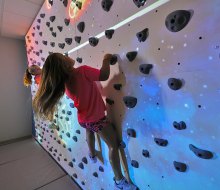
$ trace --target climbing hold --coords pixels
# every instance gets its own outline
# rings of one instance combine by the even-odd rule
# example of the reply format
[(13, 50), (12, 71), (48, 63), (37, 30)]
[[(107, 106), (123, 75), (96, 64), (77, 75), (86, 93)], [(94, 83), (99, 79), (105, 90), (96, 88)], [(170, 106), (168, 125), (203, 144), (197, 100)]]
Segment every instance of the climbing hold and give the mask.
[(45, 45), (47, 45), (47, 41), (44, 40), (41, 42)]
[(71, 103), (69, 104), (71, 108), (74, 108), (74, 103)]
[(69, 152), (73, 151), (71, 149), (71, 148), (68, 148)]
[(43, 14), (42, 12), (40, 15), (41, 18), (44, 18), (45, 16), (44, 12)]
[(132, 166), (136, 168), (139, 168), (139, 164), (136, 160), (132, 160), (131, 163)]
[(77, 59), (76, 57), (77, 62), (82, 63), (82, 58), (77, 57)]
[[(67, 115), (72, 115), (72, 112), (71, 111), (67, 111)], [(66, 53), (67, 55), (68, 57), (68, 53)]]
[(110, 11), (111, 5), (112, 7), (113, 1), (111, 0), (102, 0), (101, 4), (104, 11), (105, 9), (106, 12)]
[(52, 7), (53, 5), (53, 0), (48, 0), (49, 3)]
[(68, 132), (66, 133), (67, 137), (71, 138), (70, 137), (70, 133)]
[(53, 27), (51, 27), (48, 29), (52, 32), (53, 31)]
[(46, 22), (46, 24), (49, 28), (50, 26), (50, 22)]
[(70, 161), (68, 165), (71, 167), (73, 167), (73, 163), (71, 162)]
[(40, 23), (41, 23), (41, 19), (37, 19), (37, 22)]
[(94, 172), (93, 175), (94, 177), (98, 177), (98, 173), (96, 172)]
[(94, 37), (90, 37), (89, 40), (89, 44), (94, 47), (98, 44), (99, 40), (98, 38)]
[(167, 146), (168, 142), (167, 140), (158, 138), (154, 138), (154, 141), (160, 146)]
[(133, 0), (133, 1), (138, 8), (140, 8), (141, 6), (145, 6), (144, 5), (146, 1), (147, 0)]
[(168, 81), (168, 86), (173, 90), (179, 90), (182, 86), (182, 81), (179, 79), (173, 78), (169, 78)]
[(40, 30), (40, 27), (41, 26), (37, 25), (37, 29)]
[(50, 18), (49, 18), (51, 22), (54, 22), (56, 18), (55, 16), (50, 16)]
[(177, 130), (181, 130), (186, 129), (186, 125), (184, 121), (179, 122), (179, 123), (175, 121), (173, 123), (174, 128), (179, 129)]
[(81, 37), (79, 36), (75, 36), (75, 41), (78, 43), (82, 42), (81, 41)]
[(113, 54), (110, 60), (110, 65), (115, 65), (118, 60), (117, 55)]
[(56, 32), (52, 32), (52, 36), (55, 37), (56, 37)]
[(57, 27), (60, 32), (64, 29), (63, 28), (62, 26), (57, 26)]
[(65, 38), (65, 42), (69, 45), (73, 44), (72, 43), (72, 38)]
[(86, 164), (88, 164), (88, 161), (86, 157), (83, 157), (82, 159), (82, 163), (83, 162)]
[(76, 130), (76, 133), (79, 134), (80, 134), (80, 130)]
[(39, 35), (42, 36), (42, 32), (39, 32)]
[(63, 4), (66, 8), (68, 4), (68, 0), (63, 0)]
[(77, 142), (77, 138), (78, 137), (74, 136), (71, 138), (76, 142)]
[(53, 47), (55, 47), (55, 42), (50, 42), (50, 45)]
[(104, 170), (102, 166), (99, 166), (99, 170), (100, 172), (104, 172)]
[(114, 103), (114, 101), (108, 98), (106, 98), (106, 102), (110, 105), (113, 105)]
[(58, 46), (62, 49), (64, 49), (65, 45), (65, 43), (59, 43)]
[(125, 96), (124, 98), (123, 96), (123, 100), (125, 104), (128, 108), (134, 108), (136, 106), (137, 102), (137, 98), (129, 96)]
[(68, 26), (70, 22), (70, 19), (65, 18), (64, 21), (65, 25)]
[(203, 150), (198, 148), (195, 146), (191, 144), (189, 146), (190, 150), (194, 152), (194, 154), (200, 158), (206, 159), (210, 159), (213, 158), (213, 153), (207, 150)]
[(185, 172), (187, 168), (186, 164), (184, 163), (174, 161), (173, 163), (176, 170), (180, 172)]
[(108, 29), (110, 30), (105, 30), (105, 34), (106, 38), (111, 39), (114, 33), (114, 30), (112, 29)]
[(33, 38), (35, 35), (35, 33), (32, 33)]
[(121, 90), (122, 86), (122, 84), (114, 84), (114, 88), (117, 90)]
[(149, 152), (148, 150), (144, 150), (143, 149), (142, 154), (144, 157), (148, 157), (149, 158), (150, 157)]
[(78, 164), (79, 168), (84, 169), (83, 163), (82, 162)]
[(136, 131), (134, 129), (128, 128), (127, 131), (128, 136), (135, 138), (136, 138)]
[(123, 148), (123, 150), (126, 146), (125, 142), (122, 140), (121, 142), (120, 140), (119, 147), (119, 148)]
[(177, 32), (181, 30), (187, 25), (190, 20), (191, 16), (191, 12), (186, 10), (177, 10), (171, 13), (166, 17), (165, 24), (168, 30), (172, 32)]
[(85, 28), (85, 23), (84, 22), (80, 22), (77, 26), (77, 28), (82, 34)]
[(137, 37), (139, 42), (144, 42), (147, 38), (149, 35), (149, 30), (150, 29), (146, 28), (145, 29), (141, 31), (136, 34)]
[(133, 52), (128, 52), (126, 55), (127, 59), (131, 62), (135, 59), (137, 55), (137, 51), (131, 51)]
[[(63, 54), (67, 57), (69, 57), (68, 52), (66, 52)], [(65, 111), (64, 110), (64, 112), (65, 112)]]
[(81, 11), (82, 6), (82, 2), (78, 1), (75, 2), (77, 3), (75, 3), (79, 10), (80, 9)]
[(74, 178), (77, 178), (77, 174), (75, 172), (73, 175)]
[(139, 71), (144, 74), (149, 74), (150, 70), (154, 67), (153, 66), (152, 64), (141, 64), (139, 67)]

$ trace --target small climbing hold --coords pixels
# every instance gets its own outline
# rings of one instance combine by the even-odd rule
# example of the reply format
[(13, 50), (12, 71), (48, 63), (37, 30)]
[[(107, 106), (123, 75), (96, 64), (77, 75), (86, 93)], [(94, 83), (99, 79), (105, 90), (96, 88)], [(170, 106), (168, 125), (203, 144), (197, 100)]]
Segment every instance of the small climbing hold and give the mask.
[(42, 12), (40, 15), (41, 18), (44, 18), (45, 16), (44, 12), (43, 14)]
[(77, 178), (77, 174), (75, 172), (73, 175), (74, 178)]
[(79, 134), (80, 134), (80, 130), (76, 130), (76, 133)]
[(40, 27), (41, 26), (37, 25), (37, 29), (40, 30)]
[(55, 16), (50, 16), (50, 18), (49, 18), (51, 22), (54, 22), (56, 18)]
[(134, 129), (128, 128), (127, 131), (128, 136), (135, 138), (136, 138), (136, 131)]
[(173, 90), (179, 90), (182, 86), (182, 81), (179, 79), (173, 78), (169, 78), (168, 81), (168, 86)]
[(56, 32), (52, 32), (52, 36), (55, 37), (56, 37)]
[(73, 167), (73, 163), (71, 162), (70, 162), (67, 164), (71, 167)]
[(114, 101), (108, 98), (106, 98), (106, 102), (110, 105), (113, 105), (114, 103)]
[(65, 45), (65, 43), (59, 43), (58, 46), (62, 49), (64, 49)]
[(81, 11), (82, 6), (82, 2), (80, 1), (76, 1), (76, 3), (75, 3), (79, 10), (80, 9)]
[(82, 159), (82, 163), (83, 162), (86, 164), (88, 164), (88, 161), (86, 157), (83, 157)]
[(101, 166), (99, 166), (99, 170), (100, 172), (104, 172), (104, 168)]
[(177, 10), (171, 13), (166, 17), (165, 24), (168, 30), (172, 32), (178, 32), (184, 28), (189, 22), (191, 17), (192, 16), (190, 11), (184, 10)]
[(76, 57), (77, 62), (82, 63), (82, 58), (77, 57), (77, 59)]
[(46, 22), (46, 24), (49, 28), (50, 26), (50, 22)]
[(68, 0), (63, 0), (63, 3), (64, 7), (67, 7), (68, 3)]
[(128, 108), (134, 108), (136, 106), (137, 102), (137, 98), (129, 96), (125, 96), (124, 98), (123, 96), (123, 100), (125, 104)]
[(76, 142), (77, 142), (77, 138), (78, 137), (74, 136), (71, 138)]
[(67, 131), (66, 136), (70, 138), (70, 133), (68, 132)]
[(111, 0), (102, 0), (101, 4), (103, 9), (103, 10), (107, 12), (110, 11), (111, 7), (113, 3), (113, 1)]
[(79, 36), (75, 36), (75, 38), (74, 38), (77, 43), (80, 43), (81, 41), (81, 37)]
[(65, 25), (68, 26), (70, 22), (70, 19), (65, 18), (64, 21)]
[(52, 7), (53, 5), (53, 0), (48, 0), (48, 2)]
[(47, 45), (47, 41), (44, 40), (41, 42), (45, 45)]
[(154, 140), (156, 143), (157, 144), (160, 146), (165, 146), (163, 147), (167, 146), (168, 142), (167, 140), (158, 138), (154, 138)]
[(131, 62), (135, 59), (137, 55), (137, 51), (131, 51), (133, 52), (128, 52), (126, 55), (127, 59)]
[(89, 40), (89, 44), (94, 47), (98, 44), (99, 40), (98, 38), (94, 37), (90, 37)]
[(145, 29), (141, 31), (136, 34), (137, 37), (139, 42), (143, 42), (146, 41), (146, 40), (149, 35), (149, 30), (150, 29), (146, 28)]
[(85, 28), (85, 22), (81, 22), (77, 25), (77, 28), (82, 34)]
[(200, 149), (195, 146), (191, 144), (189, 146), (190, 150), (194, 152), (194, 154), (200, 158), (206, 159), (210, 159), (213, 158), (213, 153), (207, 150)]
[(146, 2), (146, 0), (133, 0), (134, 3), (139, 9), (142, 5), (143, 7)]
[(117, 55), (113, 54), (110, 60), (110, 65), (115, 65), (116, 64), (118, 60)]
[(84, 169), (84, 166), (82, 162), (78, 164), (78, 167), (82, 169)]
[(179, 129), (177, 130), (181, 130), (186, 129), (186, 125), (184, 121), (179, 122), (179, 123), (175, 121), (173, 123), (174, 128)]
[(135, 168), (139, 168), (139, 164), (136, 160), (132, 160), (131, 163), (131, 165)]
[(60, 32), (64, 29), (63, 28), (62, 26), (57, 26), (57, 27)]
[(149, 74), (151, 69), (153, 68), (153, 65), (151, 64), (141, 64), (139, 67), (139, 71), (144, 74)]
[(150, 155), (148, 150), (144, 150), (143, 149), (142, 154), (144, 157), (148, 157), (149, 159)]
[(69, 45), (73, 44), (72, 43), (72, 38), (65, 38), (65, 42)]
[(187, 168), (187, 165), (184, 163), (179, 162), (175, 161), (173, 163), (176, 170), (180, 172), (185, 172)]
[(98, 177), (98, 173), (96, 172), (94, 172), (93, 175), (94, 177)]
[(41, 37), (43, 33), (41, 32), (39, 32), (39, 34)]
[(50, 45), (53, 47), (55, 47), (55, 42), (50, 42)]
[(122, 86), (122, 84), (114, 84), (115, 91), (116, 90), (121, 90)]
[(114, 30), (112, 29), (108, 29), (110, 30), (105, 30), (105, 34), (106, 38), (111, 39), (114, 33)]

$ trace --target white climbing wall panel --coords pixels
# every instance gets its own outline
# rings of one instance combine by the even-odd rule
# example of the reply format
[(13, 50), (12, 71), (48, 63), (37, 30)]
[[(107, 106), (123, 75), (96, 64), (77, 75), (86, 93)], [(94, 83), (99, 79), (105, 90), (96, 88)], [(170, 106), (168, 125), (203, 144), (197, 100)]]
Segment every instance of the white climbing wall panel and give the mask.
[[(82, 0), (82, 10), (78, 9), (73, 1), (50, 0), (53, 4), (50, 9), (48, 1), (45, 2), (26, 36), (26, 40), (28, 56), (28, 65), (37, 64), (43, 67), (44, 61), (51, 51), (63, 53), (70, 52), (69, 56), (73, 58), (82, 58), (82, 63), (76, 63), (76, 67), (83, 65), (88, 65), (99, 69), (105, 53), (117, 54), (118, 61), (115, 65), (111, 65), (111, 72), (109, 80), (98, 84), (104, 100), (108, 98), (114, 101), (113, 105), (107, 104), (109, 117), (117, 128), (118, 134), (122, 136), (126, 144), (125, 150), (120, 152), (126, 157), (131, 180), (142, 190), (177, 190), (194, 189), (205, 190), (210, 189), (215, 190), (219, 189), (220, 183), (219, 171), (220, 165), (219, 157), (220, 147), (219, 139), (220, 133), (220, 114), (219, 110), (220, 104), (220, 82), (219, 78), (220, 66), (220, 27), (219, 23), (220, 11), (220, 0), (209, 1), (205, 0), (150, 0), (138, 9), (132, 0), (114, 0), (109, 12), (104, 11), (101, 6), (101, 0)], [(82, 188), (86, 190), (95, 190), (100, 189), (113, 190), (113, 175), (108, 158), (108, 150), (106, 145), (102, 143), (102, 154), (104, 158), (104, 163), (91, 164), (88, 157), (88, 149), (85, 139), (85, 131), (78, 125), (74, 103), (65, 95), (60, 102), (57, 121), (60, 130), (50, 130), (46, 121), (35, 118), (37, 138), (42, 145)], [(192, 13), (189, 23), (180, 32), (170, 32), (165, 25), (166, 17), (172, 12), (178, 10), (186, 10)], [(131, 96), (137, 98), (137, 105), (133, 108), (127, 108), (122, 99), (126, 96)], [(167, 85), (170, 78), (180, 79), (182, 85), (180, 89), (174, 91)], [(136, 34), (146, 28), (149, 28), (149, 35), (145, 42), (139, 42)], [(149, 64), (153, 66), (149, 74), (144, 74), (138, 70), (141, 64)], [(185, 164), (187, 170), (181, 173), (174, 166), (174, 161)], [(93, 47), (88, 43), (88, 39), (98, 35), (99, 39), (97, 46)], [(185, 121), (186, 129), (178, 130), (172, 125), (176, 122)], [(103, 32), (110, 28), (116, 28), (111, 39), (107, 39)], [(126, 54), (132, 51), (137, 51), (137, 57), (131, 62), (127, 59)], [(160, 146), (155, 142), (155, 138), (167, 140), (167, 146)], [(77, 24), (85, 21), (85, 29), (83, 33), (78, 31)], [(136, 133), (135, 137), (128, 136), (128, 129), (132, 129)], [(65, 38), (73, 38), (70, 46), (65, 42)], [(122, 84), (121, 90), (114, 89), (114, 84)], [(142, 156), (143, 149), (149, 152), (149, 157)], [(75, 36), (81, 36), (80, 44), (75, 42)], [(37, 89), (36, 86), (32, 85), (32, 91), (33, 97)], [(69, 14), (75, 11), (75, 18), (70, 18)], [(69, 25), (65, 24), (64, 19), (70, 19)], [(137, 163), (139, 167), (133, 167), (130, 163)], [(210, 155), (214, 157), (208, 159), (203, 158)], [(196, 146), (191, 150), (189, 145)], [(43, 45), (43, 41), (47, 41), (47, 45)], [(62, 27), (62, 32), (56, 27)], [(59, 45), (66, 45), (60, 49)]]

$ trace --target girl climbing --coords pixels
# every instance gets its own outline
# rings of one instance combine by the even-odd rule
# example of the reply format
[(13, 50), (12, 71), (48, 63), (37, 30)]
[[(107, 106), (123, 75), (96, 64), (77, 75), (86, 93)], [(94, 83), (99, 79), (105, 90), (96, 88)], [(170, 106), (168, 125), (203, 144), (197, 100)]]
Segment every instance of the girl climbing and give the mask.
[(33, 107), (36, 114), (49, 120), (53, 120), (54, 111), (56, 110), (56, 106), (61, 97), (66, 93), (68, 97), (72, 99), (77, 110), (78, 121), (81, 126), (86, 129), (87, 137), (87, 143), (88, 143), (91, 156), (95, 157), (95, 145), (94, 132), (98, 133), (101, 138), (105, 141), (109, 149), (109, 158), (115, 177), (115, 189), (132, 190), (137, 189), (137, 187), (131, 183), (130, 184), (122, 174), (118, 150), (120, 143), (111, 124), (105, 115), (106, 106), (98, 89), (95, 81), (104, 81), (109, 78), (110, 70), (110, 62), (112, 55), (107, 53), (104, 57), (101, 69), (97, 69), (87, 66), (81, 66), (77, 68), (74, 68), (75, 61), (69, 57), (63, 55), (59, 53), (54, 53), (49, 55), (46, 60), (42, 70), (39, 88), (33, 102)]
[(31, 85), (32, 83), (32, 74), (34, 77), (35, 83), (38, 85), (40, 82), (41, 68), (39, 66), (35, 65), (32, 65), (26, 69), (23, 80), (25, 86), (27, 87)]

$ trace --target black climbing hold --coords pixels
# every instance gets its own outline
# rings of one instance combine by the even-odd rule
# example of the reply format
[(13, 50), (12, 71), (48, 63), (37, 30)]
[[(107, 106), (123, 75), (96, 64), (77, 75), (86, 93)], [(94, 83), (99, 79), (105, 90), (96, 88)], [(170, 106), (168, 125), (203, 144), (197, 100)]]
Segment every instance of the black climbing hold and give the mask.
[(94, 47), (98, 44), (99, 40), (98, 38), (94, 37), (90, 37), (89, 40), (89, 44)]
[(179, 123), (175, 121), (173, 123), (174, 128), (179, 129), (177, 130), (181, 130), (186, 129), (186, 125), (184, 121), (179, 122)]
[(123, 100), (125, 104), (128, 108), (134, 108), (136, 106), (137, 102), (137, 98), (129, 96), (125, 96), (124, 98), (123, 96)]
[(117, 90), (121, 90), (122, 86), (122, 84), (114, 84), (114, 88)]
[(181, 30), (187, 25), (190, 20), (191, 16), (191, 12), (186, 10), (177, 10), (171, 13), (166, 17), (165, 24), (168, 30), (172, 32), (177, 32)]
[(40, 30), (40, 27), (41, 26), (37, 25), (37, 29)]
[(77, 57), (77, 59), (76, 57), (77, 62), (82, 63), (82, 58)]
[(54, 22), (56, 18), (55, 16), (50, 16), (50, 18), (49, 18), (51, 22)]
[(168, 81), (168, 86), (173, 90), (179, 90), (182, 86), (182, 81), (179, 79), (173, 78), (169, 78)]
[(73, 167), (73, 163), (71, 162), (70, 162), (67, 164), (71, 167)]
[(69, 104), (71, 108), (74, 108), (74, 103), (71, 103)]
[(84, 22), (80, 22), (77, 26), (77, 28), (82, 34), (85, 28), (85, 23)]
[(137, 51), (131, 51), (133, 52), (128, 52), (126, 55), (127, 59), (131, 62), (135, 59), (137, 55)]
[(180, 172), (185, 172), (187, 168), (187, 165), (184, 163), (174, 161), (173, 163), (176, 170)]
[(86, 157), (83, 157), (82, 159), (82, 163), (83, 162), (86, 164), (88, 164), (88, 161)]
[(98, 177), (98, 173), (96, 172), (94, 172), (93, 175), (94, 177)]
[(76, 1), (76, 3), (75, 3), (79, 10), (80, 9), (81, 11), (82, 6), (82, 2), (80, 1)]
[(113, 54), (110, 60), (110, 65), (115, 65), (118, 60), (117, 55)]
[(41, 37), (43, 33), (41, 32), (39, 32), (39, 34)]
[[(38, 44), (38, 41), (35, 41), (35, 44)], [(33, 53), (34, 53), (34, 52), (33, 51)]]
[(106, 98), (106, 102), (110, 105), (113, 105), (114, 103), (114, 101), (108, 98)]
[(53, 0), (48, 0), (49, 3), (52, 7), (53, 5)]
[(75, 36), (75, 38), (74, 38), (77, 43), (80, 43), (81, 41), (81, 37), (79, 36)]
[(111, 5), (112, 7), (113, 1), (111, 0), (102, 0), (101, 4), (104, 11), (105, 9), (106, 12), (110, 11)]
[(77, 142), (77, 138), (78, 137), (74, 136), (71, 138), (76, 142)]
[(68, 148), (68, 151), (71, 152), (72, 151), (71, 148)]
[(132, 160), (131, 163), (132, 166), (136, 168), (139, 168), (139, 164), (136, 160)]
[(52, 32), (52, 36), (55, 37), (56, 37), (56, 32)]
[(45, 16), (44, 12), (43, 14), (42, 12), (40, 15), (41, 18), (44, 18)]
[(50, 26), (50, 22), (46, 22), (46, 24), (49, 28)]
[(160, 146), (167, 146), (168, 142), (167, 140), (158, 138), (154, 138), (154, 140), (156, 143), (157, 144)]
[(47, 45), (47, 41), (44, 40), (41, 42), (45, 45)]
[(80, 130), (76, 130), (76, 133), (79, 134), (80, 134)]
[(213, 158), (213, 153), (207, 150), (203, 150), (198, 148), (195, 146), (191, 144), (189, 146), (190, 150), (194, 152), (194, 154), (200, 158), (206, 159), (210, 159)]
[(62, 49), (64, 49), (65, 45), (65, 43), (59, 43), (58, 46)]
[(71, 138), (70, 137), (70, 133), (68, 132), (66, 133), (67, 137)]
[(41, 19), (37, 19), (37, 22), (40, 23), (41, 23)]
[(151, 64), (141, 64), (139, 67), (139, 71), (144, 74), (149, 74), (151, 69), (153, 68), (153, 65)]
[(65, 38), (65, 42), (69, 45), (73, 44), (72, 43), (72, 38)]
[(104, 172), (104, 170), (102, 166), (99, 166), (99, 170), (100, 172)]
[(73, 175), (74, 178), (77, 178), (77, 174), (75, 172)]
[(144, 157), (148, 157), (149, 159), (150, 155), (148, 150), (144, 150), (143, 149), (142, 154)]
[(70, 22), (70, 19), (65, 18), (64, 21), (65, 25), (68, 26)]
[(68, 0), (63, 0), (63, 4), (66, 8), (68, 4)]
[(63, 29), (63, 27), (61, 26), (57, 26), (58, 29), (61, 33)]
[(50, 42), (51, 47), (55, 47), (55, 42)]
[(134, 129), (128, 128), (127, 131), (128, 136), (135, 138), (136, 138), (136, 131)]
[(112, 29), (108, 29), (110, 30), (105, 30), (105, 34), (106, 38), (111, 39), (114, 33), (114, 30)]
[(77, 165), (82, 169), (84, 169), (83, 163), (82, 162)]
[(35, 33), (32, 33), (33, 38), (35, 35)]
[(138, 8), (140, 8), (141, 6), (145, 6), (144, 5), (146, 1), (147, 0), (133, 0), (133, 1)]
[(51, 27), (48, 29), (52, 32), (53, 31), (53, 27)]
[(150, 29), (146, 28), (145, 29), (141, 31), (136, 34), (137, 37), (139, 42), (144, 42), (147, 38), (149, 35), (149, 30)]
[[(67, 57), (69, 57), (68, 52), (66, 52), (63, 54)], [(65, 111), (64, 110), (64, 112), (65, 112)]]
[[(72, 112), (71, 111), (67, 111), (67, 115), (72, 115)], [(68, 56), (68, 53), (67, 54)]]

